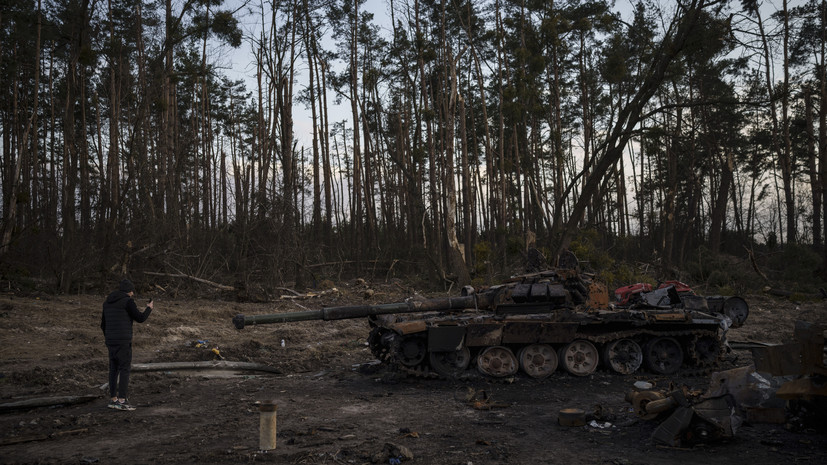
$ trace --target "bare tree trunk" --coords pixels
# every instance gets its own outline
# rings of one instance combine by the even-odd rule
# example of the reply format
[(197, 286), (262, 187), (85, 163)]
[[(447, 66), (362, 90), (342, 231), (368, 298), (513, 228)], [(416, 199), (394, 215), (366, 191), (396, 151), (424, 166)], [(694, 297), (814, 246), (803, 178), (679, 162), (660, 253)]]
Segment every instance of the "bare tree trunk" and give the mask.
[(727, 206), (727, 200), (729, 196), (729, 190), (731, 186), (733, 178), (734, 160), (731, 152), (727, 150), (725, 157), (721, 164), (721, 178), (716, 200), (712, 207), (710, 233), (710, 249), (712, 253), (719, 253), (721, 246), (721, 239), (722, 229), (725, 221)]
[(359, 0), (353, 0), (354, 12), (351, 27), (351, 37), (349, 62), (350, 72), (350, 96), (353, 130), (353, 147), (352, 151), (353, 163), (353, 173), (354, 215), (351, 219), (353, 227), (354, 251), (357, 257), (357, 272), (361, 271), (360, 258), (363, 254), (362, 229), (363, 208), (362, 193), (362, 180), (361, 173), (362, 169), (361, 150), (360, 121), (358, 105), (358, 35), (359, 13)]
[[(666, 189), (663, 218), (664, 240), (662, 246), (663, 272), (668, 273), (672, 266), (675, 232), (676, 200), (678, 185), (678, 160), (679, 142), (681, 137), (683, 116), (682, 108), (678, 107), (675, 126), (671, 141), (667, 144), (666, 153), (667, 158)], [(674, 87), (675, 97), (678, 98), (678, 92), (677, 87)]]
[(584, 212), (590, 197), (595, 193), (602, 183), (602, 178), (615, 163), (621, 158), (624, 148), (631, 136), (633, 128), (639, 123), (643, 108), (658, 88), (664, 77), (666, 70), (682, 49), (687, 39), (692, 33), (701, 11), (704, 7), (706, 0), (694, 0), (688, 2), (682, 16), (674, 18), (675, 32), (663, 39), (660, 50), (656, 51), (654, 60), (646, 74), (646, 76), (628, 105), (621, 110), (617, 121), (607, 136), (606, 149), (593, 165), (594, 169), (572, 211), (568, 223), (555, 225), (562, 230), (561, 239), (558, 245), (557, 255), (569, 245), (577, 228), (578, 219)]
[[(428, 163), (428, 186), (431, 221), (430, 231), (426, 231), (427, 216), (425, 212), (420, 220), (423, 231), (423, 250), (428, 251), (434, 251), (438, 256), (431, 261), (441, 268), (437, 272), (443, 276), (445, 271), (441, 269), (442, 263), (440, 241), (441, 233), (438, 219), (439, 205), (439, 199), (437, 193), (436, 157), (435, 152), (432, 120), (427, 118), (424, 122), (425, 130), (425, 140)], [(430, 89), (424, 63), (424, 50), (420, 46), (417, 51), (417, 64), (419, 72), (421, 109), (420, 114), (429, 114), (431, 106), (430, 101)], [(414, 0), (415, 31), (417, 38), (422, 36), (419, 0)]]
[(506, 246), (506, 208), (505, 146), (504, 98), (503, 64), (504, 58), (503, 41), (504, 31), (502, 25), (500, 6), (500, 0), (495, 1), (495, 33), (497, 37), (496, 49), (497, 61), (496, 80), (498, 92), (498, 126), (499, 130), (498, 139), (499, 144), (498, 151), (498, 178), (490, 179), (491, 184), (497, 181), (499, 182), (496, 195), (492, 198), (496, 199), (497, 215), (497, 221), (495, 225), (498, 247), (503, 255), (502, 265), (505, 266)]
[[(9, 251), (16, 220), (18, 198), (20, 194), (19, 188), (22, 166), (29, 153), (29, 140), (37, 121), (40, 77), (40, 51), (41, 29), (41, 1), (38, 0), (37, 15), (38, 19), (37, 30), (35, 65), (35, 88), (31, 114), (26, 127), (19, 141), (18, 155), (14, 163), (9, 192), (8, 203), (4, 211), (6, 213), (3, 225), (2, 241), (0, 241), (0, 259)], [(32, 138), (37, 139), (36, 129)], [(18, 86), (14, 85), (15, 93)], [(15, 96), (15, 108), (17, 100)]]
[(790, 87), (789, 64), (789, 14), (787, 6), (788, 0), (783, 0), (783, 9), (784, 26), (783, 33), (783, 44), (784, 60), (783, 64), (784, 74), (784, 88), (782, 94), (782, 114), (784, 145), (783, 149), (779, 154), (779, 161), (782, 171), (782, 177), (786, 209), (786, 219), (787, 239), (788, 243), (797, 243), (796, 227), (797, 219), (797, 214), (795, 206), (795, 200), (793, 172), (792, 151), (790, 132), (789, 101), (791, 91)]
[[(580, 31), (579, 37), (580, 41), (580, 51), (578, 61), (580, 96), (581, 114), (583, 125), (583, 174), (582, 179), (583, 187), (588, 181), (590, 169), (589, 168), (591, 161), (591, 137), (592, 139), (590, 108), (590, 100), (586, 75), (585, 56), (586, 54), (585, 37), (584, 31)], [(594, 215), (591, 199), (589, 199), (586, 205), (585, 216), (589, 222), (594, 221), (593, 215)], [(583, 221), (583, 214), (579, 221)]]
[(472, 206), (471, 208), (472, 199), (467, 137), (465, 101), (461, 94), (458, 94), (458, 105), (459, 109), (461, 154), (463, 213), (463, 224), (465, 248), (465, 261), (467, 266), (473, 266), (473, 245), (474, 231), (471, 219)]
[[(456, 205), (456, 192), (454, 174), (454, 134), (456, 101), (458, 97), (456, 63), (452, 50), (445, 37), (444, 21), (442, 26), (444, 53), (444, 72), (449, 81), (450, 90), (448, 94), (443, 97), (445, 114), (444, 125), (446, 133), (445, 138), (445, 175), (443, 183), (445, 187), (447, 202), (447, 208), (445, 214), (447, 242), (449, 246), (449, 265), (452, 272), (455, 276), (459, 285), (464, 286), (470, 283), (470, 276), (457, 238), (456, 225), (457, 212)], [(443, 0), (442, 6), (444, 19), (445, 0)]]
[[(779, 128), (779, 124), (775, 101), (776, 99), (771, 73), (771, 60), (768, 42), (759, 8), (755, 8), (754, 11), (757, 19), (764, 52), (765, 72), (767, 91), (769, 97), (772, 135), (771, 140), (773, 151), (778, 158), (778, 163), (782, 171), (782, 178), (783, 178), (785, 197), (787, 196), (787, 190), (786, 185), (788, 181), (786, 173), (788, 166), (786, 163), (786, 137), (784, 148), (779, 144), (779, 140), (783, 137)], [(786, 210), (787, 222), (787, 226), (786, 230), (788, 242), (795, 242), (795, 237), (789, 237), (791, 220), (794, 227), (794, 212)], [(788, 83), (788, 66), (786, 58), (787, 49), (786, 44), (788, 31), (785, 26), (784, 37), (784, 45), (785, 60), (784, 64), (785, 80), (785, 87), (784, 92), (787, 92), (786, 84)], [(784, 107), (783, 110), (785, 116), (787, 111), (787, 101), (785, 97), (782, 101)], [(784, 5), (786, 10), (786, 0), (784, 0)], [(784, 123), (784, 128), (787, 128), (786, 123)], [(785, 25), (786, 23), (786, 12), (785, 14)], [(780, 201), (779, 203), (779, 214), (780, 212)]]
[(812, 90), (808, 88), (804, 88), (803, 94), (805, 105), (805, 120), (807, 139), (807, 155), (811, 189), (813, 202), (812, 209), (813, 245), (817, 248), (822, 247), (822, 236), (821, 219), (822, 199), (823, 195), (822, 188), (822, 181), (819, 177), (816, 161), (816, 139), (814, 129), (814, 124), (812, 94)]
[(311, 21), (311, 12), (308, 6), (307, 0), (303, 0), (305, 21), (304, 34), (305, 49), (308, 62), (309, 96), (311, 111), (312, 137), (313, 197), (312, 215), (313, 231), (313, 235), (317, 238), (321, 236), (321, 177), (319, 143), (319, 132), (320, 127), (317, 115), (315, 78), (316, 76), (316, 57), (314, 48), (311, 43), (315, 41), (315, 33)]
[[(325, 237), (328, 243), (332, 237), (333, 215), (333, 180), (331, 162), (329, 132), (330, 131), (328, 115), (326, 89), (326, 62), (322, 59), (318, 62), (321, 66), (321, 78), (319, 82), (321, 83), (321, 100), (319, 103), (323, 119), (323, 125), (321, 129), (322, 139), (324, 181), (325, 199)], [(314, 40), (314, 50), (316, 50), (316, 44)]]
[[(822, 0), (820, 7), (820, 18), (821, 30), (820, 53), (819, 96), (820, 103), (819, 114), (818, 146), (821, 189), (823, 197), (821, 204), (822, 206), (822, 214), (821, 216), (825, 223), (825, 228), (822, 230), (827, 234), (827, 0)], [(822, 249), (823, 257), (822, 276), (827, 278), (827, 240), (825, 240), (825, 245)]]

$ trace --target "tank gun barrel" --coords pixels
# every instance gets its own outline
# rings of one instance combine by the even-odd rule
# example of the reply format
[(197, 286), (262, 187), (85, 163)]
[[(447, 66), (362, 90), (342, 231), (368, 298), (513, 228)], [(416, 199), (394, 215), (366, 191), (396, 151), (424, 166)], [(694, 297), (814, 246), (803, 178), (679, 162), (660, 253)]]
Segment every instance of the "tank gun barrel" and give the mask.
[(327, 307), (317, 310), (274, 314), (252, 315), (238, 315), (233, 318), (233, 323), (237, 329), (242, 329), (248, 325), (271, 324), (316, 320), (322, 320), (327, 321), (334, 320), (360, 318), (377, 315), (400, 313), (417, 313), (434, 311), (457, 310), (469, 308), (488, 307), (491, 303), (491, 298), (486, 294), (474, 294), (465, 296), (430, 299), (421, 301), (409, 299), (404, 302), (378, 305), (346, 306)]

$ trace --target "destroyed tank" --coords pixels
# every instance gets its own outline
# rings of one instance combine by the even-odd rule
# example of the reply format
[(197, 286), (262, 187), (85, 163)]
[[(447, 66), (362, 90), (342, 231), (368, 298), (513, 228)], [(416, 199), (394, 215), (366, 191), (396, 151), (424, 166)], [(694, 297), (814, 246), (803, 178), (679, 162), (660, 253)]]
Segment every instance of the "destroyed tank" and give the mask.
[(509, 377), (521, 372), (532, 378), (545, 378), (560, 368), (576, 376), (587, 376), (601, 366), (622, 374), (631, 374), (643, 367), (656, 374), (669, 375), (684, 369), (707, 369), (717, 363), (725, 351), (726, 333), (729, 327), (744, 324), (748, 310), (745, 301), (738, 297), (704, 297), (685, 292), (678, 293), (673, 286), (657, 290), (657, 295), (642, 295), (634, 305), (621, 306), (610, 303), (606, 286), (596, 281), (594, 275), (580, 272), (576, 267), (557, 268), (512, 277), (506, 283), (477, 290), (466, 286), (460, 296), (431, 299), (413, 299), (391, 304), (331, 307), (301, 312), (250, 316), (238, 315), (232, 319), (238, 330), (250, 325), (283, 323), (311, 320), (330, 320), (366, 318), (371, 328), (367, 342), (372, 353), (382, 362), (418, 376), (456, 378), (474, 367), (483, 374), (495, 378)]

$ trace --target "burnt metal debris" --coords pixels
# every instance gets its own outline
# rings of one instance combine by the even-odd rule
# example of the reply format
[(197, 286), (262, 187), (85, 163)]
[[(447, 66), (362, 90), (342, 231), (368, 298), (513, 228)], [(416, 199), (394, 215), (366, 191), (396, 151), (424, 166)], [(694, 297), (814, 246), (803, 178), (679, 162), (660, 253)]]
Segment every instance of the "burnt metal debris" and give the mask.
[(643, 420), (661, 420), (651, 435), (653, 442), (674, 447), (681, 447), (702, 443), (713, 442), (733, 437), (742, 422), (742, 416), (737, 414), (733, 398), (725, 394), (714, 395), (702, 394), (684, 387), (670, 392), (655, 390), (632, 391), (625, 396), (636, 415)]
[(748, 314), (747, 302), (738, 297), (698, 297), (685, 285), (679, 289), (673, 284), (653, 290), (640, 289), (634, 302), (610, 302), (606, 286), (595, 279), (595, 275), (581, 271), (572, 253), (558, 260), (559, 267), (515, 276), (501, 284), (477, 289), (465, 287), (461, 296), (431, 299), (408, 299), (403, 302), (380, 305), (339, 306), (299, 312), (251, 316), (237, 315), (233, 321), (238, 330), (251, 325), (286, 323), (300, 321), (366, 318), (371, 328), (367, 342), (373, 354), (381, 361), (417, 376), (456, 378), (473, 367), (485, 375), (497, 378), (509, 377), (521, 372), (533, 378), (546, 378), (559, 367), (575, 376), (587, 376), (601, 366), (622, 374), (632, 374), (643, 367), (657, 374), (669, 375), (686, 368), (707, 370), (716, 365), (726, 350), (726, 332), (730, 326), (743, 324)]
[[(825, 363), (825, 333), (827, 326), (797, 320), (794, 329), (794, 340), (785, 344), (752, 348), (755, 371), (765, 374), (773, 379), (783, 381), (774, 393), (775, 397), (786, 402), (787, 410), (805, 423), (814, 420), (818, 427), (824, 428), (823, 418), (827, 417), (827, 363)], [(767, 414), (759, 410), (757, 414)]]
[(654, 420), (660, 422), (652, 434), (653, 442), (671, 446), (683, 446), (716, 441), (733, 437), (743, 421), (754, 423), (812, 424), (816, 427), (824, 428), (823, 419), (827, 413), (827, 365), (825, 361), (824, 333), (827, 327), (798, 320), (795, 325), (794, 341), (784, 344), (753, 348), (753, 365), (712, 373), (706, 392), (692, 391), (685, 387), (670, 392), (652, 389), (651, 385), (627, 393), (626, 398), (635, 414), (642, 420)]

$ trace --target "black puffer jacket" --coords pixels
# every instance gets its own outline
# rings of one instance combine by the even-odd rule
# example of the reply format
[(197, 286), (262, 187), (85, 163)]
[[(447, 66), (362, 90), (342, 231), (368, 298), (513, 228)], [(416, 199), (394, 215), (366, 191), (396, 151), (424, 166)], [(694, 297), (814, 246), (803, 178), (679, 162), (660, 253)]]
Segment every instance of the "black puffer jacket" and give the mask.
[(133, 334), (132, 328), (133, 324), (133, 320), (140, 323), (145, 321), (149, 316), (152, 310), (149, 306), (142, 312), (138, 311), (135, 301), (126, 293), (117, 289), (109, 295), (104, 302), (101, 321), (101, 328), (104, 333), (106, 344), (131, 342)]

